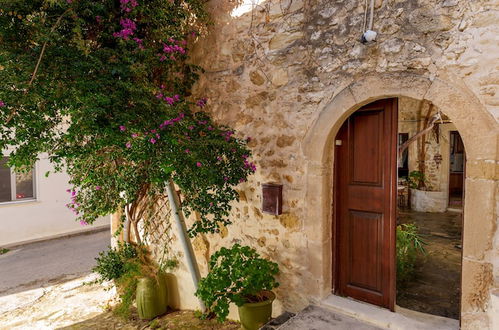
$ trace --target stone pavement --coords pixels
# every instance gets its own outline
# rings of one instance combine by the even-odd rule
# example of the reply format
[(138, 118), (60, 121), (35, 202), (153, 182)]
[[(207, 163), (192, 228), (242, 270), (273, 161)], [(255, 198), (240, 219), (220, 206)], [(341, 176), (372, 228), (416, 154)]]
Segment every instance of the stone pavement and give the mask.
[(328, 309), (312, 305), (310, 305), (290, 319), (282, 325), (276, 328), (279, 330), (352, 330), (381, 330), (382, 328), (377, 327), (367, 324), (348, 316), (332, 311)]
[(76, 278), (70, 276), (59, 279), (56, 283), (47, 283), (38, 288), (0, 297), (0, 330), (31, 330), (54, 329), (66, 326), (92, 318), (104, 312), (104, 311), (115, 295), (115, 289), (109, 284), (88, 284), (98, 278), (96, 273)]

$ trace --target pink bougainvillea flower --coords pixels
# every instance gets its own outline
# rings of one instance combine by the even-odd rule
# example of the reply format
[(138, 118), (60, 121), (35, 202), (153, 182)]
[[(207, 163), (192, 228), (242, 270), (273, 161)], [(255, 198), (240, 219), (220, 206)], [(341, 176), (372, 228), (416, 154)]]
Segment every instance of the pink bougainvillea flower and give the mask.
[(193, 130), (194, 128), (194, 126), (189, 126), (188, 128), (189, 130)]
[(186, 148), (185, 153), (190, 153), (190, 151), (191, 150), (187, 149)]
[(212, 206), (213, 206), (213, 202), (210, 202), (209, 205)]
[(196, 103), (196, 105), (202, 108), (205, 106), (206, 106), (207, 102), (207, 98), (203, 98), (199, 99)]
[(127, 147), (125, 148), (131, 148), (132, 146), (133, 145), (129, 142), (127, 142), (125, 146)]
[(96, 185), (95, 190), (101, 190), (101, 186), (97, 186)]
[(120, 126), (119, 127), (120, 131), (125, 131), (126, 129), (126, 127), (122, 125)]
[(213, 129), (213, 127), (209, 126), (207, 129), (210, 131), (214, 130)]
[(120, 0), (121, 8), (122, 11), (128, 13), (132, 11), (133, 9), (134, 8), (138, 6), (138, 4), (137, 0)]
[(131, 135), (132, 138), (137, 138), (138, 136), (138, 134), (136, 133), (134, 133), (132, 134)]
[(152, 138), (148, 141), (151, 143), (154, 144), (158, 141), (156, 139)]
[(81, 219), (80, 224), (83, 226), (89, 225), (88, 224), (86, 221), (82, 220)]
[(132, 20), (128, 18), (123, 18), (119, 21), (122, 27), (122, 31), (113, 33), (113, 36), (121, 38), (126, 40), (130, 39), (128, 38), (133, 35), (135, 30), (136, 30), (136, 23)]
[(0, 100), (0, 107), (4, 107), (5, 105), (4, 101)]
[(222, 179), (224, 179), (224, 181), (228, 181), (230, 179), (226, 176)]
[(139, 38), (133, 38), (133, 40), (138, 44), (136, 45), (140, 48), (138, 49), (145, 49), (145, 47), (143, 45), (143, 40)]
[(202, 163), (201, 162), (197, 162), (196, 165), (197, 167), (201, 167), (202, 165)]

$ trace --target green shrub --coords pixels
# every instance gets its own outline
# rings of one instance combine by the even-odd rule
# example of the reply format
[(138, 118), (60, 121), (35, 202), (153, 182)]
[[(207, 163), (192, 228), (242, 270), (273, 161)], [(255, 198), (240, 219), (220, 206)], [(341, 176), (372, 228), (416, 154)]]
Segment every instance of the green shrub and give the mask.
[(260, 257), (256, 250), (249, 247), (235, 244), (231, 249), (222, 248), (212, 255), (209, 264), (210, 271), (205, 278), (201, 279), (196, 295), (204, 302), (208, 310), (216, 315), (220, 322), (226, 321), (229, 311), (229, 304), (232, 302), (239, 306), (249, 302), (257, 302), (266, 300), (265, 291), (269, 291), (279, 286), (274, 276), (279, 272), (277, 264)]
[(120, 300), (120, 303), (115, 307), (114, 312), (118, 315), (126, 319), (130, 317), (132, 304), (135, 300), (136, 289), (139, 277), (149, 277), (157, 280), (158, 266), (150, 257), (149, 251), (144, 246), (137, 246), (126, 243), (119, 243), (118, 248), (111, 248), (107, 251), (99, 253), (99, 257), (96, 258), (97, 262), (97, 266), (92, 270), (100, 275), (100, 279), (97, 281), (102, 282), (108, 280), (114, 280)]
[(414, 274), (415, 265), (417, 260), (418, 254), (426, 254), (424, 247), (426, 243), (422, 240), (421, 235), (417, 233), (417, 228), (415, 224), (403, 224), (398, 226), (397, 225), (396, 240), (397, 273), (397, 285), (402, 285), (412, 278)]
[(99, 257), (95, 258), (97, 262), (97, 264), (92, 270), (100, 275), (100, 280), (103, 281), (115, 280), (121, 277), (127, 270), (127, 263), (129, 260), (137, 257), (137, 252), (134, 246), (130, 244), (126, 243), (120, 243), (117, 249), (109, 247), (109, 251), (103, 251), (99, 253)]

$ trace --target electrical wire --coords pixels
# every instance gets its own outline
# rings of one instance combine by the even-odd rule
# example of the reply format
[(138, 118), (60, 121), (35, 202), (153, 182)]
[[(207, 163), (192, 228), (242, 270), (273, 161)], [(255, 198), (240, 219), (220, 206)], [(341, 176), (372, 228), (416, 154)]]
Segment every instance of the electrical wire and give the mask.
[(371, 0), (371, 11), (370, 15), (369, 30), (372, 30), (373, 26), (374, 12), (374, 0)]
[(368, 4), (368, 0), (365, 0), (364, 9), (365, 9), (364, 13), (364, 17), (362, 30), (361, 33), (364, 33), (366, 31), (367, 17), (367, 13), (368, 9), (367, 4)]

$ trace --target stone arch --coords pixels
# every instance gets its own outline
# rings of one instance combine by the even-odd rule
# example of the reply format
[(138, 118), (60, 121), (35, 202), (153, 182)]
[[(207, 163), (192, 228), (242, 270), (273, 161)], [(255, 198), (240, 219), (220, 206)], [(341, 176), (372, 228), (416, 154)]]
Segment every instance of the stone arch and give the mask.
[[(344, 121), (355, 111), (364, 105), (379, 99), (403, 96), (419, 100), (428, 100), (443, 111), (453, 122), (461, 134), (467, 153), (467, 163), (465, 206), (463, 233), (463, 255), (462, 316), (476, 308), (472, 302), (474, 297), (473, 277), (486, 261), (486, 253), (491, 250), (496, 229), (495, 194), (495, 166), (497, 157), (498, 137), (498, 124), (471, 91), (437, 78), (433, 79), (410, 73), (394, 73), (369, 75), (353, 82), (334, 95), (320, 113), (306, 133), (302, 145), (302, 150), (307, 163), (306, 180), (306, 218), (311, 220), (304, 228), (307, 235), (309, 249), (322, 252), (311, 257), (310, 268), (313, 276), (318, 279), (318, 286), (310, 292), (312, 300), (324, 298), (331, 293), (332, 273), (331, 269), (332, 249), (331, 245), (332, 195), (333, 140)], [(478, 197), (473, 192), (479, 193), (482, 197)]]

